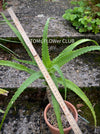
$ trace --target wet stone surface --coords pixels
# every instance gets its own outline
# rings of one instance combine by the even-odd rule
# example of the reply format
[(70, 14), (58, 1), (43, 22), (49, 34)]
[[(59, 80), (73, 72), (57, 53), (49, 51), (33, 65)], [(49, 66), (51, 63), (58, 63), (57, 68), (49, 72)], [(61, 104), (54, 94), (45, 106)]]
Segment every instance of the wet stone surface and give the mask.
[[(0, 133), (1, 134), (51, 134), (49, 130), (47, 125), (45, 123), (43, 116), (43, 112), (45, 107), (48, 103), (47, 98), (43, 99), (43, 97), (45, 93), (45, 91), (41, 91), (40, 96), (37, 91), (36, 93), (35, 91), (34, 94), (32, 90), (28, 90), (23, 93), (14, 104), (12, 108), (10, 110), (3, 125), (2, 130)], [(98, 132), (94, 133), (94, 128), (90, 126), (84, 121), (79, 117), (78, 124), (83, 133), (84, 134), (98, 134), (100, 133), (100, 129), (98, 126), (96, 130)], [(13, 92), (10, 92), (9, 96), (7, 97), (0, 97), (0, 105), (2, 108), (4, 110), (7, 104), (7, 99), (9, 102), (10, 97), (12, 96)], [(0, 116), (0, 122), (1, 120), (3, 115), (1, 113)], [(74, 134), (72, 130), (71, 130), (69, 134)], [(33, 97), (34, 95), (35, 93), (35, 97)]]
[[(14, 104), (10, 111), (5, 121), (4, 125), (0, 134), (37, 134), (41, 133), (42, 134), (42, 132), (45, 126), (45, 134), (46, 134), (48, 129), (44, 121), (43, 116), (43, 111), (44, 107), (42, 103), (43, 99), (41, 98), (44, 96), (45, 92), (42, 92), (40, 95), (38, 90), (38, 92), (36, 92), (36, 89), (34, 93), (33, 92), (31, 88), (29, 92), (25, 91), (17, 100)], [(9, 101), (14, 92), (10, 92), (9, 96), (7, 97), (0, 96), (0, 105), (4, 110), (6, 106), (8, 101)], [(0, 122), (1, 120), (3, 115), (1, 113), (0, 116)], [(3, 102), (1, 101), (4, 100)]]
[(0, 134), (37, 134), (42, 133), (40, 132), (44, 130), (41, 130), (41, 125), (43, 122), (46, 129), (46, 126), (43, 119), (43, 110), (41, 110), (41, 107), (39, 102), (28, 102), (24, 101), (24, 103), (20, 102), (19, 103), (21, 104), (14, 105), (14, 106), (10, 111), (7, 118), (6, 119), (5, 123), (4, 124), (3, 131), (0, 132)]

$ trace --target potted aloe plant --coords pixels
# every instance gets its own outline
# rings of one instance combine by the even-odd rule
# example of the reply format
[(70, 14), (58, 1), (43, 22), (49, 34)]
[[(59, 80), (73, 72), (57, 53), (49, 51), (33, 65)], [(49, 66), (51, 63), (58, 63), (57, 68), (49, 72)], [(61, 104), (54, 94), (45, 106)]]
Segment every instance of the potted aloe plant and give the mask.
[[(83, 39), (79, 40), (68, 46), (55, 58), (52, 60), (50, 59), (50, 55), (49, 55), (47, 39), (48, 27), (50, 19), (51, 18), (49, 18), (46, 23), (44, 29), (42, 43), (42, 60), (44, 64), (52, 78), (57, 87), (58, 87), (59, 84), (63, 85), (65, 89), (65, 100), (66, 98), (67, 88), (68, 88), (78, 95), (86, 104), (90, 109), (94, 118), (94, 122), (96, 127), (96, 117), (94, 109), (91, 103), (87, 97), (84, 93), (79, 87), (69, 80), (65, 78), (60, 68), (71, 60), (78, 56), (93, 50), (100, 50), (100, 47), (96, 41), (89, 39)], [(16, 35), (19, 39), (26, 50), (31, 59), (31, 61), (22, 60), (17, 58), (14, 58), (15, 61), (19, 61), (20, 63), (18, 63), (11, 61), (0, 60), (0, 65), (12, 67), (16, 69), (24, 71), (30, 74), (30, 75), (22, 84), (17, 90), (14, 95), (11, 99), (4, 114), (2, 121), (0, 125), (0, 130), (6, 117), (11, 107), (16, 100), (20, 95), (31, 83), (40, 78), (40, 79), (44, 79), (43, 75), (42, 75), (41, 71), (36, 71), (27, 67), (22, 64), (21, 63), (32, 64), (30, 65), (37, 66), (36, 61), (35, 63), (34, 58), (28, 48), (19, 32), (7, 19), (2, 12), (2, 15), (6, 22)], [(61, 122), (61, 118), (60, 107), (54, 96), (51, 92), (45, 80), (45, 84), (47, 87), (47, 95), (49, 99), (51, 106), (53, 106), (53, 107), (57, 120), (59, 131), (58, 133), (64, 134), (63, 127)], [(81, 48), (74, 50), (77, 46), (88, 41), (90, 41), (94, 43), (96, 45), (92, 46), (89, 46)], [(55, 72), (58, 72), (60, 76), (60, 77), (55, 76)], [(77, 115), (75, 115), (76, 120), (77, 122)], [(72, 110), (72, 111), (73, 112), (75, 110)], [(8, 48), (3, 48), (6, 49)], [(74, 109), (76, 108), (72, 108)], [(58, 129), (57, 130), (58, 132)]]

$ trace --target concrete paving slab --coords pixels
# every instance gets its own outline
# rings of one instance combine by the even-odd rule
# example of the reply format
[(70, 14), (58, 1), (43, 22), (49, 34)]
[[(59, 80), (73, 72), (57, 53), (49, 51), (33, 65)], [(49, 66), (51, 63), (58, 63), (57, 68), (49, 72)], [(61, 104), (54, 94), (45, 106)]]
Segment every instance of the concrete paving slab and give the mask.
[[(83, 55), (80, 57), (73, 60), (66, 64), (61, 68), (65, 77), (72, 81), (80, 87), (99, 87), (100, 85), (100, 61), (98, 60), (100, 56), (100, 54), (90, 53), (92, 54), (87, 54)], [(17, 69), (9, 68), (11, 67), (0, 66), (0, 87), (5, 88), (18, 88), (22, 83), (23, 82), (29, 77), (29, 74), (25, 72), (16, 70)], [(31, 60), (30, 59), (23, 49), (18, 48), (14, 51), (21, 55), (21, 59), (27, 60)], [(29, 86), (29, 87), (34, 88), (42, 88), (46, 87), (42, 84), (43, 80), (36, 80), (36, 81)], [(51, 55), (51, 60), (52, 58), (52, 54), (53, 56), (56, 52), (58, 56), (58, 53), (59, 49), (64, 49), (63, 47), (61, 48), (60, 46), (58, 47), (55, 46), (55, 51), (51, 52), (52, 50), (50, 47), (51, 51), (50, 50)], [(2, 56), (1, 59), (11, 60), (9, 55), (4, 53), (4, 54), (0, 52)], [(34, 70), (38, 70), (37, 67), (33, 67), (32, 65), (28, 65), (27, 67), (32, 68)], [(38, 49), (40, 48), (37, 45)], [(12, 60), (13, 62), (15, 61), (13, 60)], [(58, 75), (57, 73), (56, 75)], [(39, 53), (39, 50), (38, 51)]]
[[(96, 35), (90, 33), (86, 34), (81, 34), (72, 27), (70, 23), (62, 18), (62, 16), (67, 8), (70, 8), (71, 6), (69, 2), (70, 1), (64, 0), (57, 0), (57, 2), (45, 2), (45, 0), (12, 0), (8, 0), (8, 7), (12, 7), (19, 19), (29, 37), (35, 38), (39, 37), (38, 38), (42, 37), (43, 32), (43, 28), (47, 19), (47, 18), (52, 17), (56, 19), (51, 20), (50, 23), (49, 28), (48, 37), (55, 38), (59, 37), (60, 38), (70, 37), (73, 38), (91, 38), (97, 40), (99, 43), (100, 41), (100, 34), (96, 34)], [(1, 26), (0, 24), (0, 37), (16, 37), (14, 34), (6, 24), (2, 24)], [(10, 19), (9, 15), (7, 11), (4, 11), (4, 13), (8, 19)], [(2, 20), (2, 16), (0, 14), (0, 20)]]
[[(72, 7), (71, 6), (67, 0), (60, 0), (56, 2), (45, 2), (45, 0), (12, 0), (8, 0), (8, 7), (12, 7), (19, 19), (29, 37), (33, 39), (33, 44), (34, 42), (36, 46), (36, 50), (40, 52), (40, 45), (37, 45), (34, 39), (37, 38), (37, 39), (41, 39), (43, 33), (43, 29), (46, 21), (48, 17), (53, 17), (56, 19), (51, 20), (49, 26), (48, 37), (55, 38), (57, 38), (58, 44), (61, 39), (63, 40), (59, 44), (63, 43), (66, 44), (71, 41), (76, 38), (89, 38), (96, 39), (99, 43), (100, 39), (100, 34), (95, 35), (93, 34), (81, 34), (76, 31), (71, 25), (71, 24), (62, 18), (62, 16), (65, 11), (65, 9)], [(88, 59), (86, 59), (87, 63), (84, 63), (84, 60), (81, 58), (73, 60), (62, 68), (66, 78), (68, 78), (74, 82), (79, 86), (81, 87), (94, 86), (100, 86), (100, 75), (99, 77), (100, 71), (100, 65), (94, 65), (95, 61), (90, 62), (91, 57)], [(18, 88), (21, 84), (29, 75), (26, 73), (22, 72), (6, 67), (0, 67), (0, 87), (7, 88)], [(16, 38), (16, 36), (6, 24), (1, 24), (0, 27), (0, 37), (9, 38)], [(51, 43), (52, 45), (52, 40), (48, 40), (50, 41), (50, 46), (49, 50), (53, 52), (55, 56), (55, 54), (64, 49), (62, 46), (52, 46)], [(44, 86), (38, 83), (42, 83), (40, 80), (35, 82), (35, 84), (33, 84), (29, 87), (44, 87)], [(24, 50), (18, 46), (19, 52), (19, 54), (23, 54), (24, 58), (26, 53), (22, 51)], [(3, 11), (3, 12), (9, 20), (10, 19), (11, 19), (7, 11), (8, 10)], [(0, 20), (2, 20), (2, 16), (0, 14)], [(72, 38), (73, 39), (68, 41), (68, 38)], [(0, 58), (2, 59), (2, 55)], [(9, 48), (12, 48), (12, 44), (11, 47)]]

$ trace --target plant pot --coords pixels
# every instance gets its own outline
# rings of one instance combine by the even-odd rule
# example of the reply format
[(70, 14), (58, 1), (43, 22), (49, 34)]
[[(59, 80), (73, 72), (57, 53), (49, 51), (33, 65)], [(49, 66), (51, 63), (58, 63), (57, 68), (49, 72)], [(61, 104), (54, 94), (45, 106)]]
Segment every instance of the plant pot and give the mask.
[[(47, 112), (48, 110), (51, 106), (50, 102), (46, 107), (44, 111), (44, 118), (46, 123), (49, 127), (50, 130), (52, 134), (60, 134), (59, 129), (55, 127), (48, 122), (47, 116)], [(66, 104), (73, 114), (74, 117), (77, 123), (78, 120), (78, 114), (76, 109), (72, 104), (67, 101), (65, 101)], [(63, 129), (64, 130), (64, 134), (68, 134), (69, 132), (72, 128), (70, 127)]]
[(0, 13), (3, 9), (2, 7), (3, 1), (4, 0), (0, 0)]

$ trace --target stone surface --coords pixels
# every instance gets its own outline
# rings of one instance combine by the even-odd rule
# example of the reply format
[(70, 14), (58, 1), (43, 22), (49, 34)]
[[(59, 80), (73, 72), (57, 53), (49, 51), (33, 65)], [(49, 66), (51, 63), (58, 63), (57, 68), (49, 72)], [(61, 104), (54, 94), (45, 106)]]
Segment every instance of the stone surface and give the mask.
[[(13, 7), (13, 9), (21, 22), (28, 36), (32, 38), (32, 42), (36, 45), (36, 49), (40, 54), (40, 47), (41, 46), (36, 43), (41, 43), (41, 38), (43, 33), (43, 29), (46, 21), (48, 17), (53, 17), (56, 19), (52, 19), (49, 26), (48, 37), (52, 37), (48, 41), (50, 45), (49, 50), (54, 53), (52, 54), (54, 55), (58, 53), (64, 49), (65, 48), (61, 45), (57, 46), (52, 46), (53, 43), (56, 44), (69, 44), (74, 42), (76, 38), (80, 38), (84, 37), (88, 38), (89, 37), (94, 39), (95, 38), (99, 43), (100, 37), (99, 39), (100, 35), (98, 34), (94, 36), (94, 34), (81, 34), (76, 31), (71, 25), (71, 24), (62, 18), (62, 16), (65, 11), (65, 9), (72, 7), (71, 6), (68, 1), (64, 0), (59, 1), (55, 2), (45, 2), (45, 0), (32, 0), (26, 1), (28, 0), (23, 0), (17, 1), (19, 0), (9, 0), (8, 3), (8, 7)], [(76, 59), (65, 65), (62, 69), (64, 73), (65, 77), (71, 80), (79, 86), (81, 87), (86, 86), (84, 87), (91, 86), (100, 86), (100, 79), (99, 75), (100, 71), (100, 67), (98, 64), (96, 67), (93, 59), (90, 63), (91, 56), (90, 58), (85, 60), (88, 62), (84, 62), (83, 58)], [(25, 79), (29, 76), (28, 74), (21, 71), (18, 71), (14, 69), (6, 67), (0, 67), (0, 87), (7, 88), (18, 88)], [(0, 37), (9, 37), (11, 38), (16, 37), (14, 33), (11, 30), (6, 24), (0, 24)], [(33, 83), (30, 87), (44, 87), (41, 80), (38, 80)], [(18, 52), (20, 56), (22, 54), (24, 58), (25, 56), (25, 52), (23, 48), (17, 47), (19, 48), (14, 51)], [(5, 9), (4, 13), (8, 19), (11, 19), (7, 11)], [(14, 49), (15, 43), (14, 46), (10, 44), (10, 46), (11, 50), (13, 46)], [(55, 43), (53, 41), (52, 38), (56, 38)], [(0, 16), (0, 20), (3, 20), (2, 16)], [(68, 37), (73, 38), (69, 40)], [(2, 58), (2, 53), (0, 58), (1, 60)], [(7, 58), (4, 59), (7, 59), (9, 57), (5, 55)]]
[[(50, 21), (48, 36), (48, 37), (55, 38), (59, 37), (60, 38), (64, 38), (68, 37), (75, 38), (91, 38), (97, 40), (99, 43), (100, 41), (100, 34), (96, 34), (94, 37), (94, 34), (89, 33), (85, 34), (81, 34), (74, 29), (69, 22), (63, 19), (62, 16), (64, 13), (66, 9), (71, 7), (70, 3), (66, 0), (60, 0), (56, 2), (45, 2), (45, 0), (19, 0), (21, 1), (15, 0), (8, 0), (8, 7), (13, 7), (13, 9), (18, 17), (28, 36), (34, 38), (38, 38), (42, 37), (43, 29), (44, 26), (47, 19), (47, 18), (51, 17), (55, 18)], [(6, 24), (1, 24), (0, 29), (0, 37), (16, 37), (15, 35)], [(8, 19), (10, 19), (9, 15), (7, 11), (7, 9), (4, 13)], [(2, 20), (3, 19), (1, 15), (0, 16), (0, 20)]]
[[(67, 78), (76, 84), (80, 87), (99, 87), (100, 85), (100, 63), (99, 59), (100, 55), (99, 53), (89, 53), (91, 54), (86, 54), (81, 56), (81, 57), (75, 59), (66, 64), (61, 68), (65, 77), (66, 78)], [(9, 67), (1, 66), (0, 67), (0, 87), (5, 88), (18, 88), (22, 83), (23, 82), (29, 77), (29, 74), (27, 72), (19, 71), (15, 69)], [(30, 59), (26, 53), (24, 49), (17, 48), (16, 47), (15, 52), (20, 55), (21, 59), (27, 60), (31, 60)], [(57, 55), (58, 55), (59, 51), (60, 49), (60, 52), (63, 48), (64, 50), (64, 46), (60, 47), (52, 46), (53, 48), (53, 52), (51, 47), (50, 45), (49, 51), (50, 49), (51, 59)], [(37, 80), (28, 87), (40, 88), (42, 88), (45, 86), (42, 84), (43, 80), (38, 79), (40, 80)], [(3, 53), (1, 50), (0, 54), (1, 53), (0, 55), (2, 55), (1, 59), (12, 60), (10, 59), (11, 57), (7, 53)], [(38, 70), (38, 68), (31, 65), (26, 66), (34, 70)], [(40, 53), (40, 47), (36, 46), (38, 53)], [(14, 61), (13, 59), (12, 61)], [(57, 73), (56, 75), (58, 75)]]
[[(21, 95), (14, 104), (12, 108), (10, 110), (6, 118), (1, 131), (0, 130), (0, 134), (51, 134), (51, 131), (50, 133), (49, 129), (44, 120), (43, 113), (45, 107), (48, 103), (47, 99), (46, 98), (44, 99), (43, 91), (41, 92), (40, 90), (40, 93), (35, 91), (34, 93), (32, 90), (27, 90), (29, 91), (24, 91), (23, 95), (22, 93)], [(94, 128), (81, 118), (79, 116), (78, 123), (78, 124), (80, 128), (83, 133), (83, 134), (99, 134), (100, 132), (100, 127), (97, 127), (96, 132), (97, 133), (94, 133)], [(12, 96), (13, 92), (10, 92), (8, 97), (1, 96), (0, 99), (0, 104), (3, 110), (4, 110), (6, 106), (9, 101), (10, 97)], [(0, 123), (3, 116), (4, 115), (0, 113)], [(75, 133), (71, 130), (69, 134), (73, 134)]]

